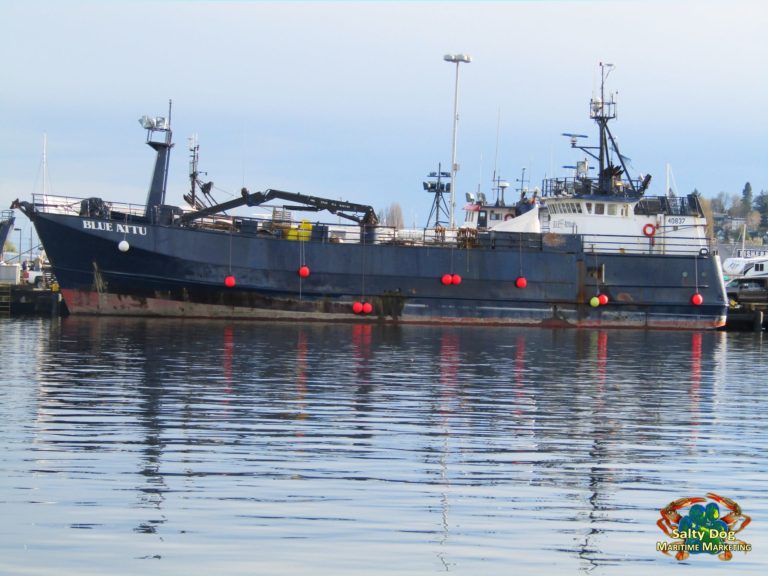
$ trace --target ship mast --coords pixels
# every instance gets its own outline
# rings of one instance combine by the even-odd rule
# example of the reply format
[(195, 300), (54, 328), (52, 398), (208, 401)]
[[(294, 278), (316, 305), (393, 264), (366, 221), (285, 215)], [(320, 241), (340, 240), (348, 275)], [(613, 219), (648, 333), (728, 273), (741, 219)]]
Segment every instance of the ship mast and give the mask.
[[(170, 154), (170, 150), (173, 146), (172, 142), (171, 117), (172, 101), (169, 100), (168, 117), (150, 117), (146, 115), (139, 119), (140, 124), (147, 130), (147, 144), (157, 152), (155, 165), (145, 207), (145, 216), (150, 217), (155, 213), (157, 207), (165, 204), (165, 198)], [(162, 139), (153, 139), (156, 133), (162, 134)]]
[(599, 98), (592, 98), (590, 104), (590, 117), (596, 121), (599, 127), (599, 153), (598, 162), (599, 168), (600, 190), (605, 191), (610, 190), (610, 182), (606, 182), (606, 177), (609, 177), (606, 170), (609, 155), (607, 134), (608, 130), (608, 121), (615, 118), (615, 103), (611, 93), (611, 101), (606, 103), (605, 96), (605, 81), (607, 77), (613, 69), (613, 65), (600, 62), (601, 76), (600, 93)]
[[(613, 92), (606, 97), (605, 82), (614, 65), (600, 62), (601, 80), (599, 96), (593, 96), (590, 102), (590, 117), (599, 125), (599, 147), (589, 146), (579, 144), (578, 139), (587, 137), (585, 135), (566, 133), (562, 134), (571, 139), (571, 147), (580, 149), (598, 162), (599, 173), (596, 193), (604, 195), (627, 195), (629, 189), (633, 195), (638, 196), (643, 194), (649, 185), (651, 177), (647, 174), (642, 182), (637, 183), (630, 177), (626, 162), (627, 158), (621, 154), (615, 139), (608, 126), (609, 121), (616, 118), (616, 105)], [(614, 164), (612, 151), (618, 157), (619, 165)], [(627, 176), (622, 180), (622, 175)]]
[(190, 191), (191, 199), (189, 203), (194, 207), (196, 206), (196, 190), (198, 174), (199, 146), (197, 135), (195, 134), (189, 138), (190, 164), (189, 172), (190, 184)]
[(434, 227), (437, 228), (441, 226), (450, 225), (450, 212), (445, 200), (443, 194), (447, 192), (451, 192), (453, 188), (451, 180), (446, 183), (443, 179), (451, 179), (451, 172), (442, 171), (440, 162), (437, 172), (430, 172), (428, 177), (435, 180), (428, 180), (423, 182), (423, 189), (429, 193), (434, 194), (431, 210), (427, 220), (426, 227), (430, 227), (430, 222), (434, 215)]

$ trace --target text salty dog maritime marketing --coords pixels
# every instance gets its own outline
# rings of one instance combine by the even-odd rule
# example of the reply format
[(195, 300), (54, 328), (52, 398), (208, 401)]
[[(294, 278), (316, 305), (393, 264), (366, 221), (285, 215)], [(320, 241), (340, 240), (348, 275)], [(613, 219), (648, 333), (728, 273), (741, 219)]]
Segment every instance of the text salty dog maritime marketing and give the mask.
[(683, 542), (657, 542), (657, 551), (667, 551), (707, 552), (714, 553), (726, 551), (735, 551), (748, 552), (752, 550), (752, 545), (736, 539), (735, 532), (708, 528), (703, 529), (675, 530), (671, 532), (671, 538), (683, 540)]

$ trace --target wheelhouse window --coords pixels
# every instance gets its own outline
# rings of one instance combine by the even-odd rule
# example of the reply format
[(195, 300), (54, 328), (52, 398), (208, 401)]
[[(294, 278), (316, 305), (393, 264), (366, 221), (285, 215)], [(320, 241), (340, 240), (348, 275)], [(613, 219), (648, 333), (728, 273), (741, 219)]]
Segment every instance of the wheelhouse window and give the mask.
[(605, 205), (602, 203), (596, 203), (595, 206), (595, 214), (600, 215), (604, 214), (605, 212)]

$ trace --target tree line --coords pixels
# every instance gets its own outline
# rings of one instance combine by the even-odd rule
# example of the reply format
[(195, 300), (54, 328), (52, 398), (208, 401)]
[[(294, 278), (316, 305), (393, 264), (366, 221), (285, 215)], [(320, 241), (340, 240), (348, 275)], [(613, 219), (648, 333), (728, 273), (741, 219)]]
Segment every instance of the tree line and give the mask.
[(768, 231), (768, 191), (762, 190), (755, 196), (751, 185), (748, 181), (744, 187), (741, 194), (721, 192), (715, 197), (709, 200), (710, 207), (715, 215), (721, 214), (734, 219), (744, 219), (748, 231), (754, 233)]

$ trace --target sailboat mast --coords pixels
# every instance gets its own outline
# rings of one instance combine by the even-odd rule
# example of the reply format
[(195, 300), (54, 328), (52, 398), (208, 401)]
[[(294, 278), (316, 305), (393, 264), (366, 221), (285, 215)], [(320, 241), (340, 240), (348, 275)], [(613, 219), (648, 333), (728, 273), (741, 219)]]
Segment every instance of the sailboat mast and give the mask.
[(42, 173), (43, 183), (43, 188), (42, 188), (44, 198), (47, 194), (47, 133), (43, 133), (43, 146), (42, 167), (43, 175)]

